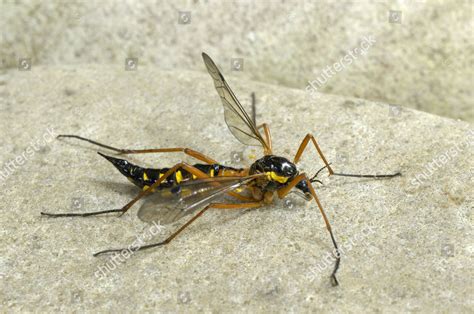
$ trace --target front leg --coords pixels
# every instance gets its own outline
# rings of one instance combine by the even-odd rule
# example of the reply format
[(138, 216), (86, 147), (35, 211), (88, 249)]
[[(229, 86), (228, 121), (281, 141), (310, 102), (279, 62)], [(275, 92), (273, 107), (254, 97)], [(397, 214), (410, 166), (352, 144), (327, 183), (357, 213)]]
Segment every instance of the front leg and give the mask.
[(336, 274), (339, 267), (341, 256), (334, 236), (332, 230), (330, 223), (318, 198), (314, 189), (311, 183), (306, 174), (302, 173), (297, 176), (284, 187), (278, 190), (277, 192), (280, 199), (284, 198), (296, 185), (302, 181), (306, 181), (307, 184), (312, 196), (316, 203), (324, 220), (327, 229), (330, 235), (334, 248), (334, 253), (336, 260), (335, 265), (333, 271), (331, 275), (331, 282), (333, 286), (338, 286), (338, 281), (336, 277)]
[(333, 171), (322, 152), (322, 151), (317, 143), (317, 142), (313, 135), (308, 133), (303, 140), (296, 154), (293, 162), (296, 164), (300, 159), (306, 147), (310, 140), (311, 140), (317, 150), (319, 155), (328, 169), (330, 175), (334, 174), (334, 172)]

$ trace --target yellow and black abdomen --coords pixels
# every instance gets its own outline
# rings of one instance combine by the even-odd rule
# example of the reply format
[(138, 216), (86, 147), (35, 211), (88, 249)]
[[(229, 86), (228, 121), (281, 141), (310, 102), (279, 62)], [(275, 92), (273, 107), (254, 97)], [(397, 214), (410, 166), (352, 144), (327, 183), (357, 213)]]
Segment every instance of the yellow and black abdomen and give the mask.
[[(109, 156), (99, 153), (102, 156), (108, 160), (125, 176), (134, 184), (143, 189), (147, 188), (153, 184), (167, 172), (171, 168), (162, 168), (158, 169), (150, 168), (144, 168), (133, 164), (125, 160)], [(179, 184), (184, 181), (196, 179), (197, 178), (184, 169), (177, 169), (173, 174), (169, 176), (157, 187), (158, 189), (170, 187)], [(244, 169), (237, 169), (217, 164), (195, 164), (193, 166), (211, 177), (218, 176), (226, 171), (231, 172), (238, 172)]]

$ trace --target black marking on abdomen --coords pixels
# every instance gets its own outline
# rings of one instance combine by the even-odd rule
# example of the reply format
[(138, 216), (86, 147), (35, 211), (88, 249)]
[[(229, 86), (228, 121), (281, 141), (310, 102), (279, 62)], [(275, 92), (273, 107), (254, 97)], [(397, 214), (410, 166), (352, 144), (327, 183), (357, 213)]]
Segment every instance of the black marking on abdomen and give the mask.
[[(133, 183), (139, 187), (142, 188), (148, 187), (155, 183), (159, 178), (167, 172), (171, 168), (162, 168), (158, 169), (150, 168), (143, 168), (133, 164), (125, 160), (105, 155), (99, 152), (98, 154), (105, 158), (109, 161), (125, 176)], [(187, 180), (195, 179), (191, 173), (183, 169), (177, 169), (173, 174), (168, 177), (157, 187), (158, 189), (171, 187)], [(218, 176), (220, 172), (227, 170), (236, 171), (243, 170), (225, 166), (218, 164), (194, 164), (193, 166), (203, 172), (211, 176)]]

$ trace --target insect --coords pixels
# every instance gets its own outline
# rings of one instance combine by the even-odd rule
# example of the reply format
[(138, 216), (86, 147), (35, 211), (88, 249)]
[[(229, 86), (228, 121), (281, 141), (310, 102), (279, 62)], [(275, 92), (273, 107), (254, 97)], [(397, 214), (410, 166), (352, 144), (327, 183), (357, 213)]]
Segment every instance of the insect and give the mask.
[[(271, 203), (276, 196), (281, 199), (294, 191), (308, 201), (314, 201), (319, 209), (334, 247), (335, 262), (331, 277), (332, 286), (339, 285), (336, 275), (341, 259), (336, 240), (329, 221), (318, 198), (312, 183), (319, 182), (316, 178), (323, 169), (327, 169), (330, 175), (378, 178), (397, 177), (400, 173), (384, 175), (364, 175), (335, 173), (323, 154), (315, 138), (310, 133), (305, 136), (292, 160), (273, 154), (272, 140), (269, 126), (265, 123), (258, 126), (245, 110), (208, 54), (202, 53), (203, 60), (223, 104), (225, 121), (231, 133), (243, 144), (262, 147), (264, 155), (248, 167), (236, 168), (225, 166), (205, 155), (190, 148), (124, 149), (115, 148), (77, 135), (59, 135), (58, 137), (79, 139), (120, 154), (133, 154), (182, 152), (201, 162), (193, 165), (181, 162), (169, 168), (144, 168), (133, 164), (123, 159), (98, 153), (113, 164), (124, 176), (141, 189), (140, 193), (122, 208), (82, 213), (51, 213), (41, 212), (42, 215), (53, 217), (70, 217), (77, 216), (84, 217), (110, 213), (126, 213), (140, 198), (147, 197), (137, 214), (143, 221), (158, 220), (163, 224), (168, 224), (192, 214), (191, 218), (163, 241), (146, 245), (133, 247), (134, 252), (168, 244), (187, 227), (211, 208), (226, 209), (258, 208)], [(297, 165), (309, 143), (314, 145), (319, 156), (325, 165), (311, 178), (298, 170)], [(122, 251), (124, 249), (110, 249), (95, 253), (94, 256)], [(220, 201), (225, 196), (236, 200), (231, 202)]]

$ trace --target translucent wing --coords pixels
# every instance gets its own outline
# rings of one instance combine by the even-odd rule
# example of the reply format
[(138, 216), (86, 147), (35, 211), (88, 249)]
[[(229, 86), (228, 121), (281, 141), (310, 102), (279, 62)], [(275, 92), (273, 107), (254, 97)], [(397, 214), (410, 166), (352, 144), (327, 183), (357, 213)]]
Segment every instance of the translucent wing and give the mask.
[(227, 192), (234, 190), (248, 183), (259, 176), (254, 176), (244, 177), (220, 177), (192, 180), (184, 182), (171, 188), (156, 191), (148, 196), (138, 212), (138, 216), (142, 221), (149, 222), (153, 221), (158, 222), (163, 225), (172, 223), (193, 212), (204, 207)]
[(236, 97), (213, 61), (207, 54), (203, 53), (202, 54), (203, 59), (209, 73), (213, 79), (215, 87), (223, 103), (225, 119), (227, 125), (232, 134), (242, 143), (247, 145), (256, 146), (262, 145), (266, 149), (269, 147), (261, 135), (253, 121), (244, 109)]

